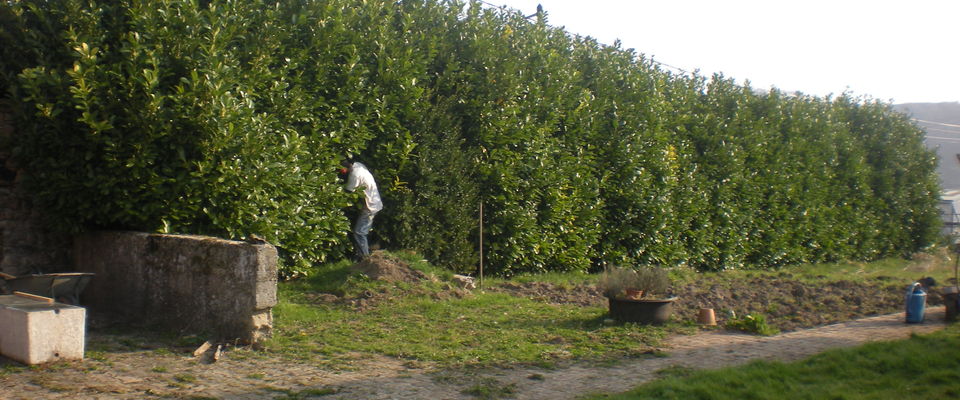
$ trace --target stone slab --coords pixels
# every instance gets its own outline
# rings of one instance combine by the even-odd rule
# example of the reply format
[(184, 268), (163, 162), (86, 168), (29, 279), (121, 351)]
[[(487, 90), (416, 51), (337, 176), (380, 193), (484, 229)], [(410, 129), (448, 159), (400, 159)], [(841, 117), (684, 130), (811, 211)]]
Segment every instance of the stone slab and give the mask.
[(86, 312), (85, 308), (58, 303), (50, 303), (12, 295), (1, 295), (0, 300), (0, 354), (16, 361), (29, 365), (46, 363), (61, 360), (83, 360), (84, 353)]

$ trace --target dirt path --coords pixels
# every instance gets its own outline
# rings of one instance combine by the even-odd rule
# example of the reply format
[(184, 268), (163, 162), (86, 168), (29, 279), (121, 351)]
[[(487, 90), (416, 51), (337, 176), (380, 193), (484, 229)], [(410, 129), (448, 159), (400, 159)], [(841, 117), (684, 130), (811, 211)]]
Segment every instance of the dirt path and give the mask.
[(285, 361), (248, 350), (233, 351), (214, 364), (202, 364), (191, 358), (155, 351), (99, 354), (82, 362), (24, 370), (0, 361), (0, 399), (102, 399), (191, 398), (248, 399), (277, 398), (371, 399), (475, 399), (464, 391), (471, 388), (491, 395), (519, 399), (573, 399), (588, 393), (624, 391), (657, 377), (657, 371), (678, 366), (689, 368), (715, 368), (740, 364), (756, 359), (792, 361), (833, 348), (855, 346), (869, 341), (904, 339), (915, 333), (927, 333), (943, 328), (943, 307), (927, 309), (926, 323), (905, 325), (902, 313), (879, 316), (768, 337), (720, 332), (709, 332), (669, 339), (664, 350), (668, 356), (621, 361), (615, 368), (590, 365), (576, 365), (554, 370), (519, 368), (450, 373), (431, 371), (422, 365), (387, 358), (357, 359), (352, 370), (332, 371), (323, 367)]

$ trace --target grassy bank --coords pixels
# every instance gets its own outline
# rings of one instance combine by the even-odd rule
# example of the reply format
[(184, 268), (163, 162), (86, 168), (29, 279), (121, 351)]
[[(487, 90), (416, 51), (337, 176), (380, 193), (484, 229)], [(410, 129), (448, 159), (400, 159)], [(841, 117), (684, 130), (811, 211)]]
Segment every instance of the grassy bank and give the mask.
[[(460, 290), (449, 283), (449, 273), (436, 268), (412, 253), (393, 254), (434, 279), (416, 283), (389, 283), (367, 279), (351, 271), (345, 262), (327, 265), (322, 272), (307, 279), (280, 284), (280, 303), (275, 309), (275, 335), (266, 345), (270, 351), (296, 358), (320, 360), (335, 363), (358, 354), (384, 355), (446, 366), (522, 363), (550, 366), (561, 361), (574, 359), (602, 361), (651, 353), (665, 335), (694, 332), (698, 329), (692, 321), (677, 320), (664, 326), (616, 324), (606, 319), (606, 307), (599, 305), (553, 304), (532, 298), (485, 290)], [(952, 274), (952, 263), (946, 258), (921, 257), (917, 260), (884, 260), (872, 263), (854, 263), (819, 266), (799, 266), (773, 271), (742, 270), (703, 274), (682, 270), (672, 271), (675, 283), (707, 281), (712, 285), (721, 280), (736, 281), (756, 278), (805, 280), (813, 282), (879, 279), (907, 283), (919, 277), (931, 275), (942, 281)], [(508, 283), (547, 282), (558, 290), (592, 284), (597, 277), (580, 273), (567, 275), (523, 276), (509, 280), (486, 279), (486, 288)]]
[[(329, 265), (324, 272), (308, 279), (280, 284), (280, 304), (274, 309), (276, 324), (273, 338), (265, 345), (273, 351), (299, 358), (315, 358), (319, 355), (328, 360), (355, 353), (377, 354), (445, 365), (486, 365), (502, 363), (527, 363), (549, 367), (558, 361), (575, 358), (602, 360), (612, 357), (635, 356), (647, 353), (667, 334), (692, 331), (691, 326), (677, 323), (654, 327), (631, 324), (613, 324), (607, 320), (605, 307), (546, 303), (503, 293), (481, 290), (466, 291), (455, 288), (439, 276), (444, 273), (418, 260), (411, 260), (414, 267), (432, 275), (435, 279), (414, 284), (373, 281), (349, 272), (349, 265), (345, 263)], [(566, 280), (585, 279), (583, 275)], [(338, 300), (328, 301), (335, 295)]]
[(696, 372), (685, 369), (675, 369), (660, 371), (663, 378), (624, 394), (592, 396), (587, 399), (709, 399), (713, 400), (736, 399), (943, 399), (960, 398), (960, 326), (953, 325), (947, 329), (931, 335), (915, 336), (907, 340), (872, 343), (856, 348), (829, 351), (799, 362), (787, 363), (757, 361), (742, 367)]

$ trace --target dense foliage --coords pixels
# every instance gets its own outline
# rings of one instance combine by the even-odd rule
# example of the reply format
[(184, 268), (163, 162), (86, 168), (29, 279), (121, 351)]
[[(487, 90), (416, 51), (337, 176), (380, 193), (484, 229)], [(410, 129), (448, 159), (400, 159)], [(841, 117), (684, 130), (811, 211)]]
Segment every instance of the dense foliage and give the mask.
[(583, 270), (611, 264), (688, 264), (704, 270), (840, 259), (866, 259), (911, 252), (931, 242), (937, 232), (935, 159), (922, 143), (922, 131), (885, 103), (843, 95), (833, 99), (754, 90), (724, 77), (672, 73), (630, 50), (604, 45), (548, 25), (546, 13), (528, 18), (510, 10), (482, 8), (479, 2), (356, 0), (146, 0), (123, 2), (88, 0), (13, 0), (0, 5), (0, 88), (17, 114), (16, 156), (29, 173), (25, 181), (54, 224), (68, 230), (103, 227), (220, 235), (235, 238), (258, 233), (284, 250), (287, 272), (305, 271), (312, 262), (342, 255), (348, 222), (342, 212), (354, 201), (339, 189), (334, 166), (346, 154), (359, 154), (378, 179), (386, 205), (375, 226), (375, 237), (389, 246), (417, 249), (436, 263), (471, 272), (478, 263), (479, 205), (484, 204), (484, 262), (499, 274), (553, 270)]

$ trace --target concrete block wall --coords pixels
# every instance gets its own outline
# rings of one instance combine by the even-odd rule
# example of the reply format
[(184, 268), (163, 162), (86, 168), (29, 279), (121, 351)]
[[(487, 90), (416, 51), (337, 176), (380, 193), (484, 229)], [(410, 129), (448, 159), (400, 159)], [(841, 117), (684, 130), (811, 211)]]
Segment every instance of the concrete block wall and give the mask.
[(277, 252), (273, 246), (198, 236), (151, 234), (135, 232), (95, 232), (76, 237), (73, 250), (76, 270), (96, 273), (80, 300), (94, 312), (106, 312), (124, 321), (185, 333), (205, 335), (225, 340), (239, 339), (244, 342), (256, 342), (269, 335), (272, 328), (272, 307), (276, 304)]

